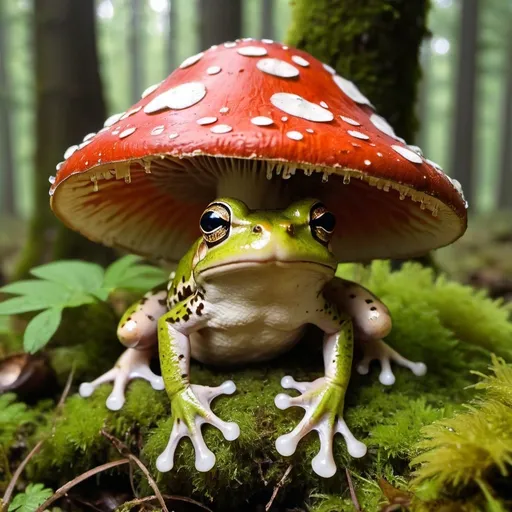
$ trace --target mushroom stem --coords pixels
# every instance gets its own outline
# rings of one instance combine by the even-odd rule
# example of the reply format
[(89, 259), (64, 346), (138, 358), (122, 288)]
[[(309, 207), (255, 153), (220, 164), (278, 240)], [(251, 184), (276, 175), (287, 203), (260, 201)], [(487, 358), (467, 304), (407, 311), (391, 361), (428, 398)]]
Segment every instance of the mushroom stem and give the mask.
[(272, 174), (267, 175), (267, 170), (272, 170), (276, 167), (275, 163), (255, 160), (245, 160), (233, 160), (234, 166), (222, 173), (218, 181), (217, 188), (217, 197), (233, 197), (245, 202), (250, 209), (273, 209), (284, 208), (292, 201), (289, 192), (286, 181), (279, 176), (269, 178)]

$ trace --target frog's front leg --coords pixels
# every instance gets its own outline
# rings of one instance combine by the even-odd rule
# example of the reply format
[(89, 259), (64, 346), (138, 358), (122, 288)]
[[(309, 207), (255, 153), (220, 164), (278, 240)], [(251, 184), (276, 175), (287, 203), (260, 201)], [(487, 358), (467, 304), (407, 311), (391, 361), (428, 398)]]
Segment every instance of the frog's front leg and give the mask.
[(380, 382), (385, 385), (392, 385), (396, 381), (391, 366), (391, 361), (409, 369), (417, 376), (424, 376), (428, 368), (424, 363), (410, 361), (386, 344), (382, 339), (390, 333), (392, 326), (392, 321), (388, 308), (374, 295), (365, 288), (356, 283), (338, 278), (334, 278), (327, 286), (325, 292), (327, 297), (337, 305), (340, 310), (346, 313), (354, 320), (355, 336), (363, 351), (363, 357), (357, 366), (358, 373), (365, 375), (369, 372), (369, 366), (372, 361), (379, 360), (381, 367), (379, 378)]
[(355, 457), (363, 457), (366, 452), (365, 444), (355, 439), (343, 418), (344, 398), (350, 377), (353, 347), (353, 332), (352, 323), (349, 318), (341, 318), (334, 308), (327, 305), (320, 314), (324, 317), (316, 324), (325, 331), (323, 352), (325, 369), (325, 376), (311, 382), (297, 382), (290, 376), (283, 377), (281, 384), (284, 388), (295, 389), (302, 393), (297, 398), (284, 394), (276, 395), (275, 403), (278, 408), (283, 409), (294, 406), (299, 406), (305, 409), (306, 413), (295, 429), (289, 433), (278, 438), (276, 442), (276, 449), (281, 455), (288, 456), (294, 453), (300, 439), (314, 429), (318, 432), (320, 440), (320, 451), (312, 460), (313, 470), (319, 475), (326, 478), (333, 476), (337, 470), (333, 455), (333, 438), (339, 432), (345, 439), (349, 454)]
[(195, 468), (200, 471), (208, 471), (215, 465), (215, 456), (206, 445), (201, 432), (202, 425), (208, 423), (218, 428), (227, 440), (235, 440), (241, 431), (236, 423), (223, 421), (212, 412), (210, 402), (219, 395), (235, 393), (236, 387), (232, 381), (227, 381), (217, 387), (213, 387), (190, 384), (190, 334), (206, 326), (208, 318), (208, 309), (202, 300), (202, 293), (196, 292), (195, 294), (181, 302), (159, 320), (158, 327), (159, 350), (162, 373), (166, 390), (171, 401), (173, 425), (167, 446), (157, 459), (156, 466), (159, 471), (164, 472), (171, 470), (174, 464), (174, 453), (181, 439), (186, 436), (190, 438), (195, 450)]
[(106, 401), (106, 406), (111, 410), (120, 410), (125, 403), (125, 391), (130, 379), (141, 378), (148, 381), (155, 390), (164, 390), (163, 378), (151, 372), (150, 362), (156, 348), (157, 338), (157, 319), (167, 311), (166, 299), (168, 293), (164, 290), (157, 290), (146, 293), (143, 298), (131, 305), (120, 320), (117, 332), (118, 338), (125, 346), (129, 347), (119, 358), (113, 368), (93, 381), (82, 383), (79, 388), (79, 394), (83, 397), (90, 397), (97, 387), (104, 383), (110, 382), (114, 383), (113, 389)]

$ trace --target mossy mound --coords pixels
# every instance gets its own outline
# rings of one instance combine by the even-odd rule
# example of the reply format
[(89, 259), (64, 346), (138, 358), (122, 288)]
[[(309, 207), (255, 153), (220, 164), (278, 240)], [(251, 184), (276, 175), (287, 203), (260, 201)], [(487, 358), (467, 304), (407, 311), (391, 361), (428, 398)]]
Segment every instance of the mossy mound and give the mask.
[[(320, 447), (316, 434), (303, 439), (294, 457), (282, 458), (274, 449), (275, 438), (293, 428), (302, 415), (302, 409), (278, 410), (272, 401), (280, 389), (281, 377), (289, 373), (299, 380), (312, 380), (322, 374), (320, 343), (313, 331), (290, 353), (268, 365), (220, 372), (194, 363), (191, 376), (194, 383), (215, 385), (232, 378), (239, 388), (235, 396), (217, 398), (212, 407), (222, 419), (237, 422), (241, 428), (241, 438), (229, 444), (215, 428), (204, 427), (206, 443), (217, 455), (217, 464), (211, 472), (201, 474), (195, 470), (192, 448), (188, 440), (179, 446), (175, 468), (168, 474), (159, 474), (155, 468), (155, 460), (166, 444), (171, 426), (169, 402), (164, 392), (157, 392), (144, 382), (133, 382), (128, 389), (126, 406), (119, 412), (109, 412), (104, 404), (112, 386), (106, 384), (89, 399), (71, 395), (58, 418), (53, 433), (29, 467), (29, 479), (54, 488), (93, 466), (121, 457), (100, 433), (102, 428), (121, 439), (148, 467), (164, 493), (193, 497), (217, 511), (252, 510), (252, 505), (265, 503), (290, 464), (292, 469), (275, 502), (289, 507), (309, 505), (314, 512), (353, 510), (345, 469), (349, 470), (362, 508), (367, 511), (377, 510), (384, 498), (378, 481), (383, 478), (394, 487), (411, 491), (411, 508), (419, 510), (461, 510), (461, 494), (470, 497), (464, 505), (469, 510), (482, 510), (493, 500), (501, 507), (508, 497), (501, 489), (502, 469), (508, 467), (512, 440), (505, 436), (496, 443), (482, 443), (480, 458), (485, 458), (486, 464), (468, 478), (454, 481), (438, 476), (439, 469), (429, 473), (429, 464), (452, 463), (450, 449), (431, 461), (420, 456), (445, 444), (436, 443), (436, 425), (422, 434), (424, 426), (445, 424), (455, 414), (470, 414), (461, 405), (473, 399), (476, 390), (470, 386), (480, 380), (472, 371), (487, 372), (492, 352), (512, 361), (512, 325), (504, 308), (469, 288), (440, 278), (435, 280), (430, 270), (409, 263), (399, 272), (391, 272), (387, 263), (375, 262), (370, 269), (347, 265), (340, 268), (341, 275), (362, 282), (386, 302), (393, 314), (394, 328), (387, 342), (410, 359), (424, 361), (430, 369), (425, 377), (417, 378), (406, 370), (397, 368), (395, 386), (380, 385), (376, 366), (367, 377), (353, 373), (347, 398), (345, 418), (356, 436), (368, 444), (369, 452), (362, 460), (348, 457), (342, 437), (336, 438), (335, 453), (339, 471), (332, 479), (324, 480), (314, 474), (309, 463)], [(507, 423), (512, 403), (502, 401), (500, 391), (491, 416), (504, 427)], [(135, 472), (135, 483), (142, 495), (152, 493), (143, 474)], [(490, 389), (512, 388), (512, 378), (505, 377), (498, 381), (486, 380)], [(98, 372), (97, 361), (92, 360), (84, 375), (95, 376)], [(412, 475), (411, 462), (417, 456), (420, 472)], [(117, 474), (128, 482), (127, 469), (116, 469)], [(42, 425), (35, 437), (47, 434), (50, 427)], [(485, 418), (486, 409), (481, 406), (479, 414)], [(465, 445), (477, 449), (477, 441)], [(436, 502), (446, 508), (434, 508)], [(468, 415), (467, 427), (473, 423)], [(465, 424), (460, 420), (457, 429)]]

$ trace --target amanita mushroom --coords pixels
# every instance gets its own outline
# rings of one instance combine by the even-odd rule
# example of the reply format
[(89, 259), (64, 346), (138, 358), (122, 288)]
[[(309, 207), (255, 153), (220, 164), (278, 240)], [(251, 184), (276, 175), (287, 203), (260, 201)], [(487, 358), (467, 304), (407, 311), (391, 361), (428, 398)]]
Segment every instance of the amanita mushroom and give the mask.
[(51, 206), (58, 217), (67, 225), (93, 240), (156, 258), (178, 260), (198, 235), (197, 221), (208, 202), (219, 196), (235, 196), (252, 207), (271, 208), (284, 206), (292, 200), (306, 195), (320, 198), (339, 219), (332, 245), (339, 262), (414, 256), (450, 243), (462, 235), (466, 227), (466, 205), (459, 183), (445, 175), (439, 166), (423, 157), (418, 147), (408, 146), (374, 110), (370, 102), (353, 83), (337, 75), (333, 69), (304, 52), (278, 43), (245, 39), (216, 46), (185, 60), (167, 79), (145, 90), (140, 101), (124, 112), (110, 117), (98, 134), (88, 134), (81, 143), (68, 149), (50, 188)]

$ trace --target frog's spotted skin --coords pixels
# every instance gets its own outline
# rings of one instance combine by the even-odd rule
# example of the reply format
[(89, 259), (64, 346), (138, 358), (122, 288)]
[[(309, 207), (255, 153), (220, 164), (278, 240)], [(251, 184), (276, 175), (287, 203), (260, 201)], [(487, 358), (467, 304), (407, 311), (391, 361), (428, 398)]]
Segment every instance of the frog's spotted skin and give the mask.
[[(171, 402), (173, 424), (167, 446), (157, 460), (157, 469), (168, 472), (173, 466), (175, 452), (181, 438), (189, 436), (196, 451), (196, 469), (207, 472), (215, 463), (215, 457), (205, 444), (201, 431), (202, 425), (208, 423), (219, 429), (227, 440), (235, 440), (239, 434), (239, 426), (216, 417), (209, 404), (218, 395), (234, 393), (236, 387), (230, 380), (213, 388), (190, 383), (190, 358), (209, 364), (223, 365), (268, 360), (289, 349), (299, 340), (306, 325), (314, 324), (324, 332), (324, 377), (310, 383), (294, 381), (292, 377), (284, 377), (283, 387), (296, 389), (302, 394), (296, 397), (280, 394), (274, 400), (280, 409), (301, 406), (307, 411), (297, 427), (277, 440), (276, 448), (283, 456), (291, 455), (302, 437), (312, 430), (318, 431), (321, 447), (312, 462), (314, 471), (324, 477), (332, 476), (337, 469), (332, 455), (333, 437), (341, 432), (351, 456), (360, 457), (366, 453), (366, 446), (356, 439), (343, 419), (344, 396), (350, 376), (354, 334), (363, 344), (365, 354), (359, 368), (363, 373), (372, 359), (380, 359), (382, 366), (381, 381), (390, 382), (390, 359), (422, 374), (421, 363), (411, 363), (389, 348), (382, 340), (392, 327), (388, 309), (366, 290), (356, 284), (335, 277), (336, 262), (328, 246), (335, 219), (318, 201), (309, 199), (296, 202), (284, 210), (249, 210), (245, 204), (233, 199), (218, 199), (205, 210), (200, 222), (202, 234), (180, 262), (166, 292), (156, 291), (132, 307), (121, 320), (118, 333), (124, 343), (137, 349), (128, 349), (120, 359), (118, 366), (83, 389), (83, 395), (89, 394), (102, 382), (114, 380), (113, 402), (117, 409), (122, 405), (124, 389), (131, 375), (141, 376), (161, 388), (162, 381), (157, 381), (147, 373), (151, 344), (157, 341), (164, 386)], [(142, 366), (146, 376), (132, 372)]]

